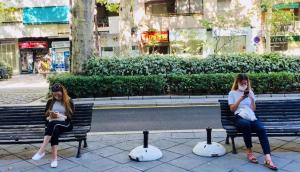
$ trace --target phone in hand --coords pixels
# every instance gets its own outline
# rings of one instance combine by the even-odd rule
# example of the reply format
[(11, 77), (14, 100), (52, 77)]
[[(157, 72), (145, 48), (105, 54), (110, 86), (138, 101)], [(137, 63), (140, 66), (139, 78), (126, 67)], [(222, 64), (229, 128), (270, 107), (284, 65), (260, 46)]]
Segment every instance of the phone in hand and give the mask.
[(249, 93), (249, 90), (245, 90), (244, 93), (244, 97), (248, 97)]

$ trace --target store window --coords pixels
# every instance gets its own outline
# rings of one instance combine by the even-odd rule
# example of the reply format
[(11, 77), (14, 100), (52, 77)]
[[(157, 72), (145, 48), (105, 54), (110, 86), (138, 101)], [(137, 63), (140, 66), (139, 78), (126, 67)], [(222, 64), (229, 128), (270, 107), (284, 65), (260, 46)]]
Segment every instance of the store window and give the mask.
[(216, 48), (215, 52), (228, 53), (237, 52), (235, 53), (245, 52), (246, 50), (246, 36), (244, 35), (242, 36), (222, 36), (217, 38), (216, 44)]

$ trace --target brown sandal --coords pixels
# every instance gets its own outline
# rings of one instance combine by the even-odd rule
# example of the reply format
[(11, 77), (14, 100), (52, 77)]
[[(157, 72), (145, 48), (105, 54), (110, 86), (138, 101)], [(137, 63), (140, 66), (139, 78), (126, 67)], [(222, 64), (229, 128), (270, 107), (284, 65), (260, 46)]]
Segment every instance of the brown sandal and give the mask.
[(264, 163), (265, 166), (272, 170), (277, 171), (278, 169), (274, 163), (270, 160), (265, 160)]
[(258, 162), (258, 161), (253, 153), (251, 152), (252, 153), (247, 153), (247, 157), (250, 162), (257, 164)]

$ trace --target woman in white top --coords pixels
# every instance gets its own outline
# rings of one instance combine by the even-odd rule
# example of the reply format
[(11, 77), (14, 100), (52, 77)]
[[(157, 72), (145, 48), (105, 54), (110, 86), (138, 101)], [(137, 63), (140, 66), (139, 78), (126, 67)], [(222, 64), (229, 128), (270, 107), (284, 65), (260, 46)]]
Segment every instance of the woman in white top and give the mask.
[(38, 160), (42, 159), (45, 155), (45, 149), (48, 143), (50, 142), (51, 143), (52, 151), (52, 158), (51, 167), (57, 167), (58, 163), (57, 158), (57, 153), (58, 139), (60, 134), (64, 132), (71, 131), (73, 128), (71, 118), (74, 111), (74, 105), (71, 98), (68, 95), (66, 90), (62, 85), (58, 84), (54, 84), (51, 88), (52, 94), (52, 96), (48, 101), (46, 105), (45, 111), (46, 119), (46, 124), (44, 140), (39, 150), (32, 158), (34, 160)]
[(246, 151), (248, 160), (253, 163), (258, 163), (258, 162), (252, 150), (252, 146), (251, 133), (254, 132), (257, 134), (265, 156), (264, 165), (273, 170), (277, 170), (276, 165), (272, 161), (270, 153), (271, 153), (269, 142), (266, 134), (264, 126), (260, 120), (256, 118), (255, 113), (256, 107), (255, 100), (255, 96), (252, 90), (250, 80), (246, 74), (238, 74), (233, 84), (232, 89), (229, 94), (228, 99), (228, 103), (232, 112), (234, 112), (236, 118), (235, 120), (235, 124), (238, 130), (243, 133), (244, 142), (247, 148)]

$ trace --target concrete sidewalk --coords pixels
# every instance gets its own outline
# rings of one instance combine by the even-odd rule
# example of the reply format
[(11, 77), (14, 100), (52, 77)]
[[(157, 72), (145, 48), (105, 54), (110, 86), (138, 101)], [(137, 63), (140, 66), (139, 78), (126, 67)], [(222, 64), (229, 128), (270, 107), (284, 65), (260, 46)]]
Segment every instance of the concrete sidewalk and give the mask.
[[(143, 137), (142, 132), (114, 133), (90, 133), (88, 137), (88, 148), (83, 149), (81, 158), (75, 158), (76, 152), (76, 147), (78, 143), (74, 142), (59, 144), (59, 165), (57, 169), (51, 169), (50, 164), (51, 156), (49, 152), (43, 160), (37, 161), (31, 160), (31, 156), (37, 151), (40, 144), (14, 145), (0, 145), (0, 172), (7, 172), (24, 171), (31, 172), (47, 171), (84, 172), (94, 171), (117, 172), (139, 172), (143, 171), (152, 172), (183, 172), (187, 171), (198, 172), (264, 172), (272, 171), (263, 166), (263, 158), (262, 151), (257, 139), (254, 137), (254, 150), (260, 164), (253, 164), (248, 162), (244, 150), (244, 144), (241, 138), (236, 139), (236, 144), (239, 154), (231, 154), (231, 145), (225, 145), (225, 132), (222, 130), (213, 130), (213, 141), (223, 144), (227, 150), (227, 154), (221, 157), (210, 158), (197, 156), (192, 153), (193, 148), (197, 142), (206, 140), (206, 134), (204, 130), (193, 131), (164, 131), (150, 132), (149, 139), (149, 144), (159, 147), (163, 153), (163, 157), (157, 161), (147, 162), (137, 162), (131, 161), (128, 157), (129, 152), (135, 147), (143, 144)], [(280, 172), (297, 172), (300, 168), (300, 137), (282, 137), (278, 138), (269, 138), (273, 153), (273, 160), (278, 166)]]

